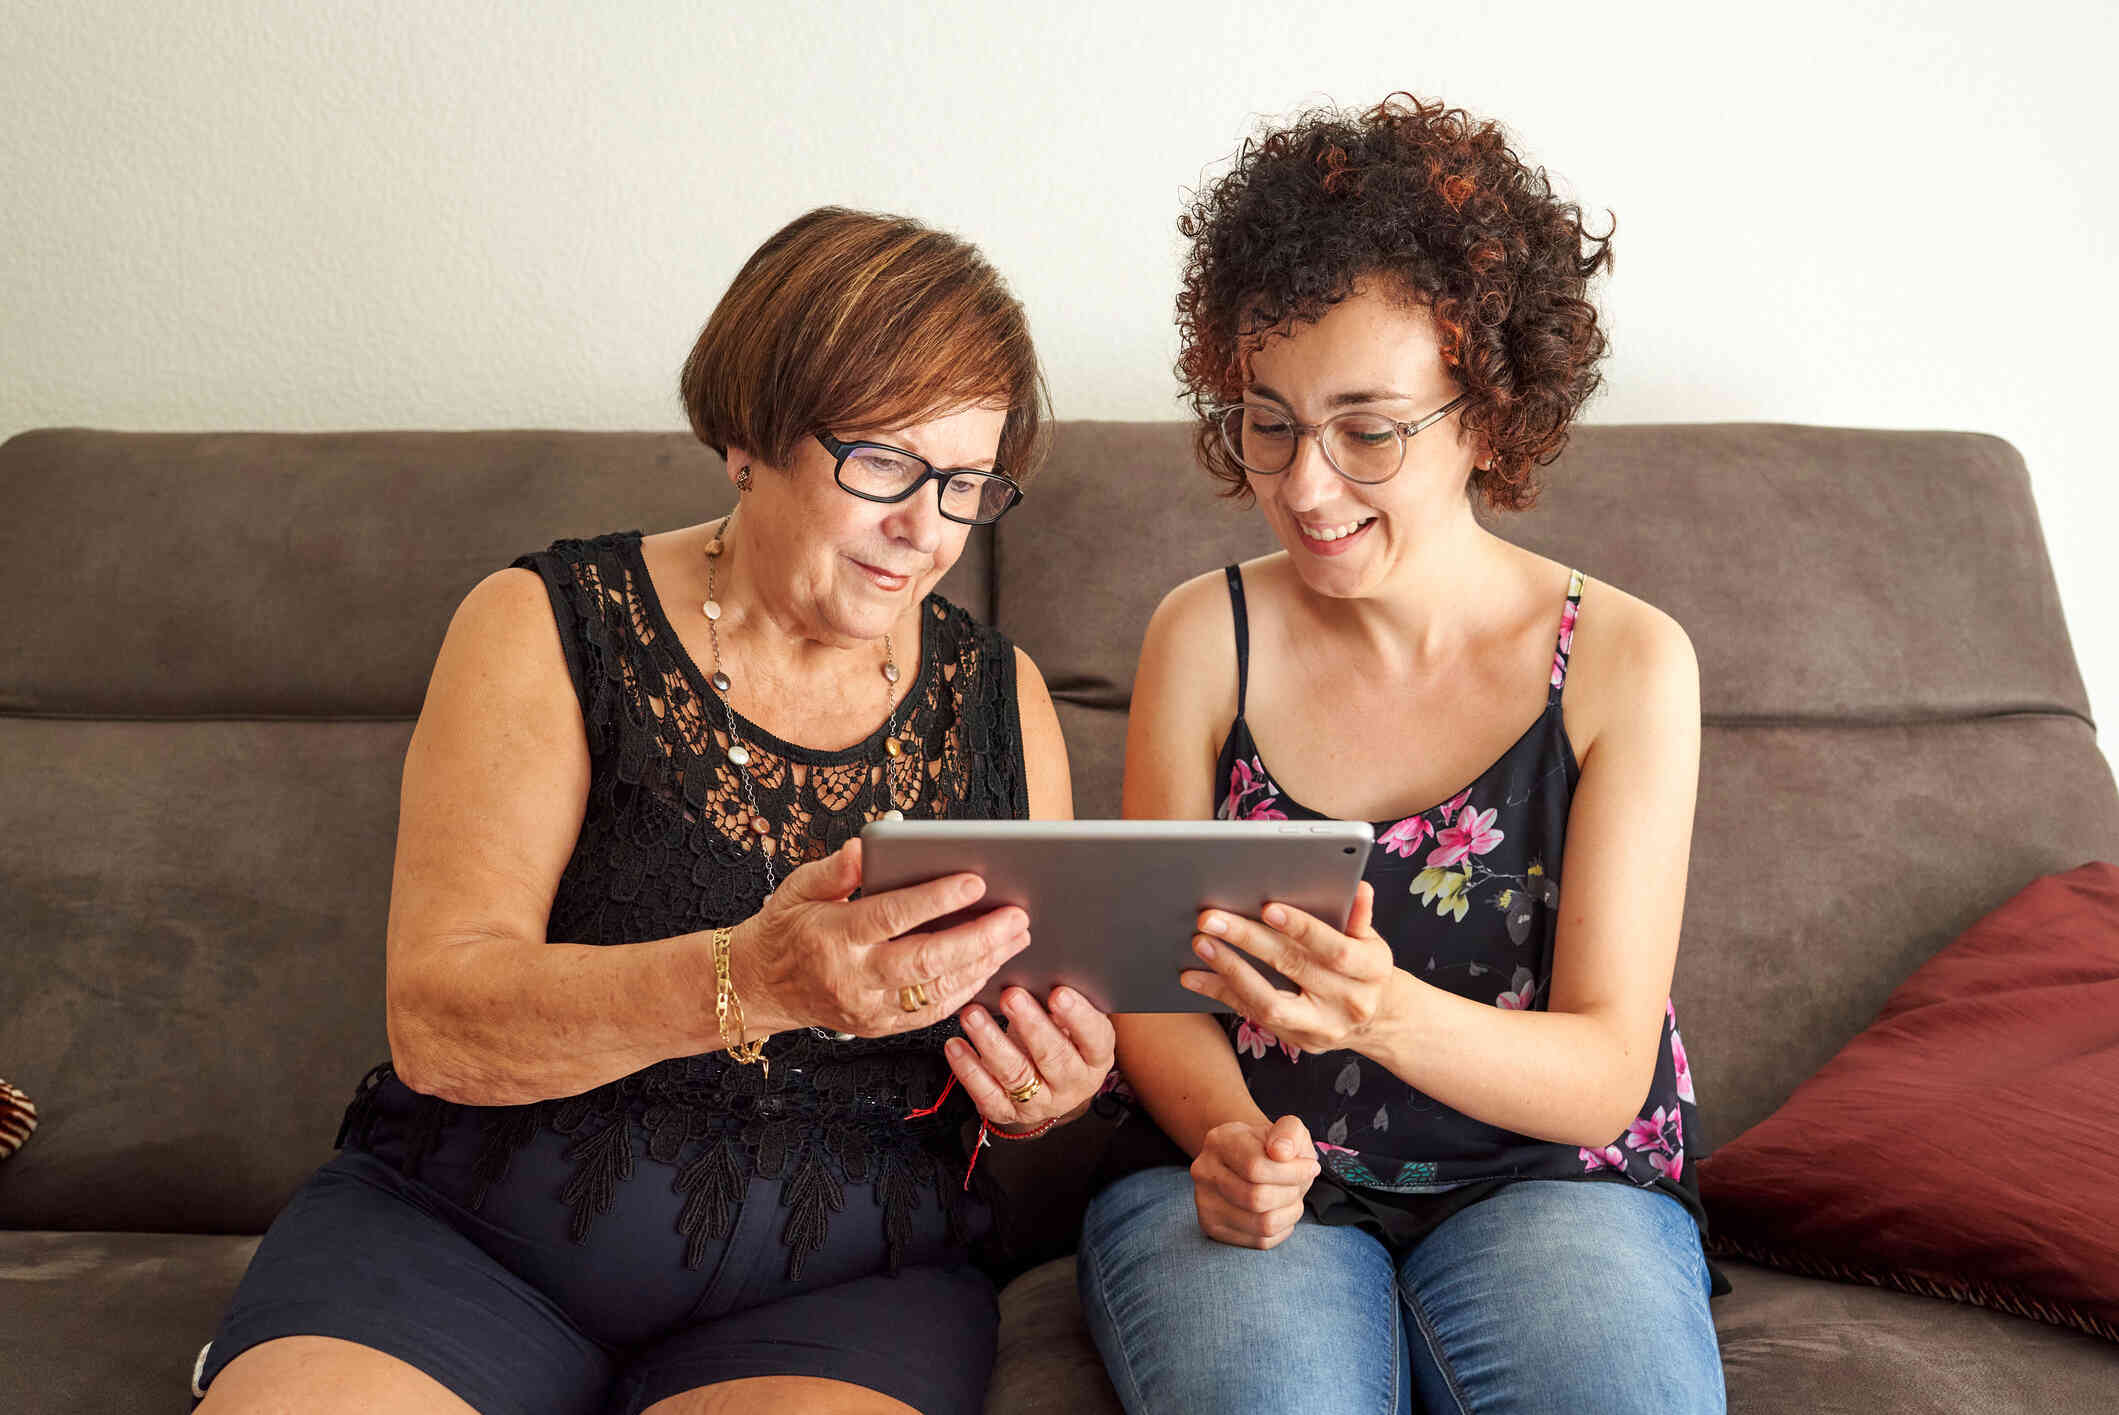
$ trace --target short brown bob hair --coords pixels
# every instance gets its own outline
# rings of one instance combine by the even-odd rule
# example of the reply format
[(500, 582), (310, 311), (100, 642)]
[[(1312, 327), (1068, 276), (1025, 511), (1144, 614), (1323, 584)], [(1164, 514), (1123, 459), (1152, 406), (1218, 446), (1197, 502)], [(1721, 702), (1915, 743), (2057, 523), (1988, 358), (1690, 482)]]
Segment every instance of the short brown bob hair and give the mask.
[(679, 392), (698, 440), (724, 456), (733, 444), (773, 466), (788, 466), (800, 442), (822, 431), (906, 426), (970, 405), (1006, 406), (997, 467), (1022, 482), (1042, 460), (1051, 412), (1023, 308), (984, 257), (968, 242), (905, 218), (823, 206), (794, 219), (763, 243), (741, 269), (708, 320), (683, 368)]

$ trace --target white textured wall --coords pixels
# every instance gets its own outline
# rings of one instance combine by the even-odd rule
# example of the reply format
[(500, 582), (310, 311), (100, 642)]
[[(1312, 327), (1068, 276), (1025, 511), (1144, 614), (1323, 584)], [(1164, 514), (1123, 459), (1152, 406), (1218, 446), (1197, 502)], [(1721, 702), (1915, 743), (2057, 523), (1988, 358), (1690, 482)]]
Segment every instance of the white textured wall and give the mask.
[(2118, 405), (2108, 349), (2119, 311), (2110, 264), (2119, 203), (2109, 151), (2114, 8), (2102, 3), (1669, 5), (1150, 4), (580, 3), (0, 2), (0, 435), (48, 423), (162, 429), (682, 425), (671, 390), (688, 342), (745, 253), (785, 218), (825, 200), (908, 212), (968, 234), (988, 250), (1028, 304), (1062, 416), (1174, 416), (1170, 318), (1178, 193), (1230, 152), (1256, 116), (1411, 87), (1499, 117), (1587, 203), (1619, 213), (1619, 268), (1605, 295), (1616, 351), (1594, 420), (1766, 420), (1996, 431), (2026, 453), (2097, 716), (2119, 725), (2119, 641), (2105, 597), (2118, 504), (2106, 450)]

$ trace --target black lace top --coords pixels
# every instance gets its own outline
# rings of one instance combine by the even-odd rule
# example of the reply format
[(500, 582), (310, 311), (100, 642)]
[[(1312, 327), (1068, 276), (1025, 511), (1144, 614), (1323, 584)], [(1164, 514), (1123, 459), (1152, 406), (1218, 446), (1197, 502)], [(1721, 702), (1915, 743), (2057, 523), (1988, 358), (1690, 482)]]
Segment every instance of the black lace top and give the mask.
[[(936, 595), (922, 605), (919, 673), (898, 714), (902, 756), (885, 758), (881, 735), (841, 751), (814, 751), (784, 741), (740, 717), (759, 813), (772, 828), (761, 835), (728, 750), (721, 705), (672, 629), (645, 570), (638, 531), (559, 543), (514, 562), (545, 581), (586, 728), (592, 774), (582, 827), (550, 910), (549, 939), (602, 946), (654, 940), (736, 923), (758, 911), (769, 893), (763, 851), (773, 852), (775, 876), (830, 853), (886, 808), (878, 763), (890, 762), (892, 796), (908, 817), (1021, 818), (1028, 814), (1012, 647), (1003, 636)], [(931, 1192), (960, 1224), (965, 1213), (961, 1124), (972, 1112), (959, 1091), (939, 1114), (908, 1122), (906, 1113), (932, 1104), (950, 1078), (940, 1047), (958, 1028), (953, 1021), (903, 1036), (836, 1042), (802, 1029), (769, 1039), (770, 1075), (714, 1052), (659, 1063), (575, 1097), (518, 1106), (466, 1107), (404, 1090), (387, 1062), (368, 1073), (347, 1112), (338, 1143), (367, 1148), (382, 1125), (401, 1127), (392, 1148), (412, 1173), (443, 1131), (473, 1118), (480, 1137), (468, 1206), (478, 1208), (518, 1151), (543, 1128), (570, 1137), (571, 1176), (554, 1200), (570, 1205), (572, 1237), (585, 1242), (642, 1155), (687, 1199), (678, 1221), (689, 1265), (698, 1266), (709, 1243), (724, 1236), (749, 1176), (784, 1180), (791, 1276), (821, 1244), (847, 1184), (870, 1184), (884, 1210), (890, 1266), (896, 1266), (912, 1210)], [(378, 1104), (385, 1087), (403, 1104)]]

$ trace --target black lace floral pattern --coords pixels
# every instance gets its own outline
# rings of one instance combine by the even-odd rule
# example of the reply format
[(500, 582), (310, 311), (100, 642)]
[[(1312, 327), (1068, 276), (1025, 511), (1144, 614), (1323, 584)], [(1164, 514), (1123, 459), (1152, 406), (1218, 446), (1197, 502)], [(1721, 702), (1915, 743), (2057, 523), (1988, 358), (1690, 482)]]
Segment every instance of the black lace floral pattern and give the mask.
[[(908, 751), (890, 761), (889, 792), (879, 779), (880, 738), (828, 753), (792, 745), (741, 719), (759, 813), (773, 828), (761, 834), (733, 765), (720, 708), (655, 597), (635, 531), (563, 542), (514, 562), (539, 574), (548, 589), (586, 728), (593, 772), (582, 828), (552, 904), (548, 938), (605, 946), (658, 939), (736, 923), (758, 911), (768, 894), (767, 851), (777, 877), (835, 850), (894, 800), (908, 817), (1006, 819), (1028, 814), (1011, 646), (1002, 635), (935, 595), (923, 605), (919, 675), (900, 706), (898, 734)], [(769, 1039), (770, 1076), (714, 1053), (666, 1061), (574, 1097), (518, 1106), (468, 1107), (417, 1094), (398, 1141), (412, 1174), (445, 1128), (470, 1115), (480, 1136), (469, 1203), (476, 1210), (524, 1145), (546, 1128), (569, 1139), (570, 1178), (555, 1199), (569, 1206), (571, 1236), (582, 1243), (645, 1161), (662, 1168), (685, 1201), (678, 1223), (691, 1267), (727, 1232), (749, 1176), (783, 1180), (790, 1276), (820, 1244), (849, 1184), (869, 1184), (884, 1212), (889, 1263), (896, 1268), (915, 1211), (931, 1193), (961, 1238), (968, 1230), (960, 1129), (972, 1110), (959, 1094), (935, 1116), (905, 1119), (943, 1093), (950, 1075), (940, 1047), (958, 1029), (953, 1021), (900, 1037), (834, 1042), (802, 1029)], [(368, 1073), (348, 1108), (338, 1143), (366, 1148), (382, 1118), (375, 1092), (396, 1080), (387, 1062)]]

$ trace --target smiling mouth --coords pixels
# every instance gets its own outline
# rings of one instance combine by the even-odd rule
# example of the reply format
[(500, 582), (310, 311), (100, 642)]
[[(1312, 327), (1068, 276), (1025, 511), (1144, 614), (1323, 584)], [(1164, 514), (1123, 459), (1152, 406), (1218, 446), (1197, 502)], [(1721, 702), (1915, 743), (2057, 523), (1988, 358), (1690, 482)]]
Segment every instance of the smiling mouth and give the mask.
[(1376, 518), (1372, 515), (1334, 526), (1324, 527), (1313, 527), (1298, 522), (1298, 528), (1306, 538), (1328, 543), (1346, 538), (1373, 522)]

